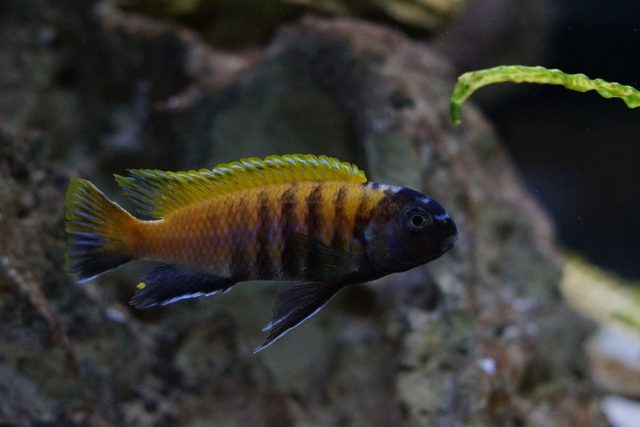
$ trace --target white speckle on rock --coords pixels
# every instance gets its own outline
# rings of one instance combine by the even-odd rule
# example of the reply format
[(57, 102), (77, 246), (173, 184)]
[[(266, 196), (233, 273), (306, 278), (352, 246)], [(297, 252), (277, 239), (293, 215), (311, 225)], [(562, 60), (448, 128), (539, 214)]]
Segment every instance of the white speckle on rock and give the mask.
[(602, 400), (602, 409), (606, 416), (610, 424), (614, 427), (635, 427), (640, 426), (640, 402), (614, 395), (609, 395)]
[(534, 336), (538, 334), (540, 328), (539, 327), (536, 323), (530, 322), (526, 325), (525, 329), (527, 334), (531, 336)]
[(172, 109), (175, 109), (180, 107), (182, 103), (182, 101), (179, 96), (171, 96), (167, 101), (167, 106)]
[(515, 325), (509, 325), (504, 329), (503, 336), (507, 341), (512, 341), (520, 337), (521, 335), (521, 331), (519, 327)]
[(484, 373), (488, 375), (494, 375), (496, 371), (497, 365), (495, 359), (489, 358), (485, 358), (478, 360), (477, 364)]
[(536, 304), (534, 300), (530, 298), (516, 298), (512, 303), (513, 310), (519, 313), (528, 313), (535, 309)]
[(126, 321), (126, 317), (124, 313), (120, 310), (118, 308), (112, 307), (108, 307), (105, 311), (105, 315), (110, 321), (121, 324), (125, 322)]

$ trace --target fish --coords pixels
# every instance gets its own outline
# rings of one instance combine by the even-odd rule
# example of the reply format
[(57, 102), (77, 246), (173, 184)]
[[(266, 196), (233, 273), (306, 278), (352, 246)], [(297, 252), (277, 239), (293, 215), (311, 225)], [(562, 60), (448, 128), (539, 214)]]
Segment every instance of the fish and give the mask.
[(71, 177), (66, 197), (66, 229), (68, 244), (67, 265), (79, 283), (90, 281), (101, 274), (134, 260), (149, 260), (158, 263), (141, 276), (130, 303), (136, 310), (164, 306), (181, 300), (225, 293), (239, 282), (256, 281), (281, 281), (271, 322), (262, 330), (270, 334), (253, 352), (261, 351), (321, 310), (336, 293), (345, 286), (362, 283), (419, 266), (440, 257), (452, 247), (458, 236), (456, 225), (447, 211), (434, 199), (410, 188), (368, 181), (363, 170), (351, 163), (326, 156), (291, 154), (262, 158), (248, 158), (207, 169), (179, 172), (131, 168), (126, 176), (114, 176), (135, 216), (111, 200), (88, 180)]

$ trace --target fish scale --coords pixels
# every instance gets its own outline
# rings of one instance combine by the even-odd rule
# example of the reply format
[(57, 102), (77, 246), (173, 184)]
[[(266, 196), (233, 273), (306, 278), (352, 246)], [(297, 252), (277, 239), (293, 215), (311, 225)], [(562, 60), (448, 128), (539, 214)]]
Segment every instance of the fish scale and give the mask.
[(150, 170), (131, 170), (128, 177), (115, 176), (132, 207), (143, 218), (136, 218), (111, 201), (88, 181), (72, 178), (67, 195), (67, 224), (70, 269), (82, 282), (136, 258), (160, 263), (142, 276), (131, 302), (136, 309), (171, 304), (180, 300), (225, 292), (237, 282), (251, 280), (272, 280), (287, 281), (279, 294), (266, 342), (255, 350), (263, 349), (321, 309), (342, 287), (375, 279), (390, 273), (404, 271), (437, 258), (449, 249), (457, 237), (457, 230), (448, 213), (434, 200), (414, 190), (367, 181), (363, 172), (354, 165), (325, 156), (287, 155), (246, 159), (199, 171), (169, 172)]

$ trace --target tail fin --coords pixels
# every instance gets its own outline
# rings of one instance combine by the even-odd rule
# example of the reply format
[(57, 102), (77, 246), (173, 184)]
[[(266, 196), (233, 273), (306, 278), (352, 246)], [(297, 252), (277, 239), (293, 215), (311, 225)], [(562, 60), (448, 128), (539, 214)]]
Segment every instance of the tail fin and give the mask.
[(76, 275), (79, 282), (86, 282), (107, 271), (123, 264), (133, 259), (126, 240), (127, 235), (136, 219), (118, 205), (111, 201), (90, 182), (82, 179), (72, 178), (66, 195), (66, 230), (68, 237), (68, 248), (67, 263), (72, 273)]

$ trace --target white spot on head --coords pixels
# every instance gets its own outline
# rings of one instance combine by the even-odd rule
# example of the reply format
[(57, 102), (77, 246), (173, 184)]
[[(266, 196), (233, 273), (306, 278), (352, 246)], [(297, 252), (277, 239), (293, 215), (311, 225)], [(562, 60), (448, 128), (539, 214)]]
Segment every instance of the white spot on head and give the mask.
[(367, 183), (369, 186), (373, 186), (375, 184), (378, 186), (378, 190), (381, 191), (389, 191), (392, 193), (396, 193), (402, 189), (402, 187), (379, 183), (375, 183), (372, 180)]
[(449, 212), (445, 212), (442, 214), (433, 215), (433, 218), (438, 221), (443, 221), (450, 218), (450, 217), (448, 213)]

